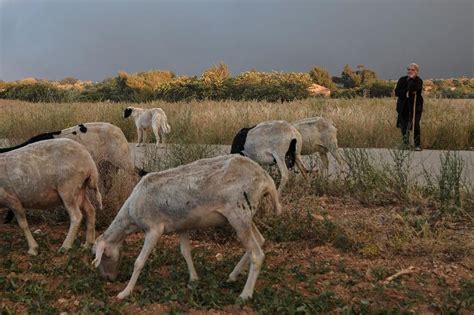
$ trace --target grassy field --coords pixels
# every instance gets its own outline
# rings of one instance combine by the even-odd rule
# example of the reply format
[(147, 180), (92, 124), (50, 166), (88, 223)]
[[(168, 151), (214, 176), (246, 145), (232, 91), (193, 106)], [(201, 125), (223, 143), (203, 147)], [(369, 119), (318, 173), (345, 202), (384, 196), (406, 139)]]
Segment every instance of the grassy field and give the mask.
[[(134, 262), (143, 244), (143, 234), (132, 234), (126, 241), (118, 281), (111, 284), (102, 280), (91, 265), (93, 254), (79, 245), (86, 235), (84, 227), (71, 252), (61, 254), (58, 250), (67, 232), (69, 221), (63, 209), (28, 212), (29, 224), (40, 247), (38, 257), (28, 257), (26, 240), (17, 225), (0, 225), (0, 313), (5, 314), (28, 313), (124, 313), (155, 314), (159, 313), (222, 314), (315, 314), (319, 313), (366, 314), (421, 313), (474, 314), (474, 188), (472, 183), (462, 183), (459, 176), (465, 166), (454, 152), (444, 153), (439, 173), (428, 176), (423, 186), (409, 180), (408, 169), (411, 151), (391, 149), (392, 160), (381, 166), (370, 159), (365, 150), (345, 149), (343, 157), (350, 171), (329, 177), (313, 175), (310, 188), (294, 173), (282, 197), (283, 213), (279, 218), (269, 211), (262, 211), (255, 220), (266, 240), (264, 250), (266, 257), (252, 300), (244, 304), (236, 298), (244, 286), (247, 274), (242, 274), (236, 283), (225, 283), (228, 276), (244, 252), (229, 227), (192, 232), (192, 253), (200, 281), (196, 286), (188, 287), (186, 264), (179, 251), (179, 241), (175, 235), (163, 236), (148, 260), (131, 297), (119, 302), (115, 297), (126, 285), (131, 275)], [(165, 103), (139, 104), (143, 107), (160, 106), (167, 111), (173, 132), (168, 140), (187, 144), (176, 146), (162, 158), (150, 153), (150, 164), (160, 170), (212, 155), (212, 149), (205, 146), (192, 146), (185, 143), (229, 143), (238, 128), (268, 119), (295, 119), (323, 114), (338, 125), (340, 145), (346, 147), (393, 147), (399, 142), (398, 131), (394, 126), (395, 117), (393, 100), (357, 100), (311, 100), (286, 104), (215, 102), (169, 104)], [(19, 142), (37, 133), (60, 129), (86, 121), (108, 121), (121, 127), (129, 138), (135, 140), (133, 122), (121, 119), (121, 110), (128, 104), (38, 104), (0, 101), (0, 137)], [(445, 149), (472, 148), (474, 102), (470, 100), (426, 100), (423, 133), (425, 145)], [(112, 179), (112, 188), (104, 197), (104, 210), (97, 213), (97, 235), (106, 228), (137, 181), (118, 175)], [(0, 208), (0, 219), (7, 211)]]
[[(473, 235), (472, 226), (446, 216), (441, 220), (435, 218), (433, 206), (402, 204), (369, 205), (347, 196), (321, 196), (314, 193), (316, 185), (311, 190), (295, 189), (287, 192), (283, 198), (284, 213), (279, 218), (270, 213), (259, 215), (257, 224), (267, 240), (264, 249), (266, 257), (252, 300), (244, 305), (237, 298), (245, 283), (246, 273), (242, 274), (236, 283), (226, 283), (227, 276), (243, 254), (243, 248), (235, 239), (229, 228), (220, 228), (217, 232), (203, 231), (193, 233), (191, 242), (194, 261), (201, 280), (197, 286), (187, 287), (188, 274), (185, 263), (179, 252), (179, 241), (176, 236), (166, 236), (162, 238), (147, 262), (132, 296), (122, 302), (114, 298), (126, 286), (132, 271), (134, 262), (143, 244), (143, 234), (135, 234), (127, 239), (118, 280), (112, 284), (102, 280), (91, 266), (93, 257), (90, 251), (81, 249), (77, 239), (75, 249), (63, 255), (57, 251), (66, 235), (68, 220), (48, 217), (30, 216), (30, 225), (40, 246), (40, 254), (36, 257), (28, 257), (26, 241), (16, 225), (1, 226), (0, 249), (0, 284), (2, 313), (125, 313), (155, 314), (160, 312), (202, 314), (258, 313), (305, 314), (329, 313), (356, 314), (418, 313), (469, 314), (474, 310)], [(409, 268), (409, 273), (390, 280), (389, 276)], [(84, 240), (84, 229), (78, 239)]]
[[(147, 107), (161, 107), (166, 111), (172, 131), (167, 140), (173, 142), (220, 144), (230, 144), (234, 135), (240, 128), (253, 125), (264, 120), (282, 119), (290, 121), (313, 116), (321, 116), (331, 119), (338, 128), (339, 146), (344, 147), (396, 147), (400, 141), (400, 132), (396, 127), (395, 99), (360, 99), (347, 100), (339, 99), (314, 99), (280, 104), (261, 102), (206, 102), (172, 103), (155, 102), (143, 104), (102, 103), (43, 104), (4, 100), (0, 100), (0, 138), (9, 138), (15, 142), (19, 142), (39, 133), (59, 130), (80, 123), (95, 121), (104, 121), (112, 123), (120, 127), (130, 141), (136, 141), (136, 133), (133, 122), (122, 118), (122, 109), (128, 106)], [(426, 99), (422, 121), (422, 140), (424, 148), (441, 149), (469, 149), (474, 147), (474, 100)]]

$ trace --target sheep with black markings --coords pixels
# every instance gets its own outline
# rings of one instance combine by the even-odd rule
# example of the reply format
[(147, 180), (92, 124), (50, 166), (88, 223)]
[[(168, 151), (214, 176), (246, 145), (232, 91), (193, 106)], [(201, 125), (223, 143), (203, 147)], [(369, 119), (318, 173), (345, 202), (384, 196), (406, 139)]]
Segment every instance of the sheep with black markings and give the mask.
[(266, 121), (260, 123), (253, 127), (241, 129), (234, 138), (231, 149), (231, 154), (238, 153), (247, 157), (263, 165), (273, 165), (276, 163), (281, 175), (281, 181), (278, 190), (279, 194), (283, 190), (288, 180), (288, 168), (292, 168), (295, 163), (307, 181), (309, 181), (306, 173), (306, 169), (301, 159), (301, 154), (302, 138), (298, 130), (289, 123), (285, 121)]
[(163, 141), (164, 135), (170, 132), (171, 128), (167, 121), (167, 117), (165, 112), (160, 108), (155, 108), (145, 109), (133, 107), (127, 107), (123, 113), (124, 118), (133, 117), (137, 130), (138, 138), (136, 146), (144, 145), (146, 141), (146, 134), (147, 130), (152, 129), (156, 139), (156, 145)]
[(29, 229), (25, 214), (25, 208), (45, 209), (64, 204), (70, 218), (70, 228), (61, 248), (70, 249), (78, 231), (82, 218), (81, 210), (85, 211), (87, 223), (86, 245), (93, 244), (95, 237), (95, 210), (85, 193), (87, 188), (94, 190), (97, 203), (102, 207), (101, 196), (97, 186), (98, 178), (98, 172), (95, 164), (91, 156), (85, 147), (74, 141), (67, 139), (57, 139), (38, 142), (9, 152), (0, 154), (0, 208), (4, 207), (13, 211), (21, 228), (26, 236), (29, 248), (28, 253), (37, 256), (38, 246)]
[[(40, 134), (33, 137), (19, 145), (7, 148), (0, 148), (0, 153), (8, 152), (25, 146), (32, 143), (53, 139), (67, 138), (75, 141), (83, 145), (90, 153), (98, 168), (103, 189), (106, 193), (111, 187), (111, 178), (113, 174), (120, 170), (131, 176), (136, 176), (136, 171), (132, 159), (129, 145), (125, 136), (120, 128), (109, 123), (101, 122), (89, 122), (58, 131)], [(14, 217), (13, 213), (9, 211), (4, 222), (8, 224)]]
[(77, 142), (86, 147), (97, 165), (102, 162), (106, 161), (115, 167), (121, 169), (130, 174), (134, 173), (134, 167), (129, 146), (125, 136), (120, 128), (109, 123), (101, 122), (91, 122), (71, 127), (58, 131), (40, 134), (35, 136), (20, 144), (9, 148), (0, 148), (0, 153), (2, 153), (17, 149), (36, 142), (53, 139), (68, 138)]
[(94, 263), (99, 269), (102, 276), (113, 281), (117, 276), (123, 243), (127, 235), (139, 231), (145, 231), (145, 240), (144, 245), (135, 263), (132, 276), (126, 288), (117, 296), (121, 299), (127, 297), (132, 291), (148, 257), (161, 235), (176, 232), (180, 237), (180, 248), (186, 262), (190, 275), (190, 281), (196, 281), (198, 277), (192, 261), (187, 231), (193, 229), (200, 229), (229, 223), (235, 229), (238, 237), (246, 249), (246, 253), (230, 275), (228, 281), (234, 281), (243, 268), (248, 266), (250, 260), (250, 270), (246, 284), (240, 296), (244, 300), (252, 297), (255, 283), (264, 259), (264, 254), (261, 247), (264, 243), (264, 239), (253, 222), (253, 218), (264, 196), (268, 196), (275, 211), (279, 214), (281, 209), (275, 185), (270, 176), (256, 163), (247, 158), (236, 155), (227, 155), (208, 159), (204, 159), (176, 168), (157, 173), (151, 173), (141, 179), (108, 228), (96, 241), (93, 250), (95, 257)]

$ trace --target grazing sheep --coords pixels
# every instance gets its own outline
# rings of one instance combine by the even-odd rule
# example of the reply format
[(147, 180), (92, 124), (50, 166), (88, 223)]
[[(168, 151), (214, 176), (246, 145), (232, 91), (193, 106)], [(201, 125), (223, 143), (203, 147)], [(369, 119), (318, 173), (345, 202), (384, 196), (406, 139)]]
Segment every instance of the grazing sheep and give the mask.
[(278, 189), (279, 195), (284, 188), (288, 180), (288, 168), (292, 168), (295, 163), (302, 173), (305, 179), (309, 181), (305, 168), (300, 156), (302, 141), (301, 136), (297, 129), (285, 121), (264, 121), (253, 127), (241, 129), (234, 138), (231, 149), (231, 154), (238, 153), (248, 157), (255, 161), (265, 165), (272, 165), (276, 163), (280, 171), (281, 177), (281, 181)]
[(77, 142), (86, 147), (97, 165), (101, 162), (106, 161), (118, 168), (130, 174), (134, 172), (134, 167), (127, 139), (120, 128), (109, 123), (101, 122), (92, 122), (79, 125), (58, 131), (36, 135), (25, 142), (16, 146), (8, 148), (0, 148), (0, 153), (8, 152), (25, 146), (29, 144), (45, 140), (64, 138), (68, 138)]
[[(120, 128), (114, 125), (103, 122), (91, 122), (82, 124), (59, 131), (41, 134), (35, 136), (23, 143), (13, 147), (0, 149), (0, 153), (8, 152), (25, 146), (32, 143), (51, 139), (68, 138), (82, 144), (88, 150), (100, 171), (102, 186), (107, 192), (111, 187), (111, 179), (112, 173), (109, 167), (104, 167), (108, 164), (112, 166), (115, 170), (120, 169), (131, 175), (135, 176), (135, 169), (127, 139)], [(8, 223), (14, 218), (13, 212), (9, 211), (3, 222)]]
[(74, 141), (67, 139), (57, 139), (34, 143), (10, 152), (0, 154), (0, 208), (5, 207), (13, 211), (21, 228), (26, 236), (29, 248), (28, 253), (37, 256), (38, 246), (29, 229), (25, 214), (25, 208), (44, 209), (64, 204), (71, 221), (69, 231), (61, 247), (66, 249), (70, 249), (77, 234), (82, 218), (81, 208), (85, 213), (87, 222), (86, 245), (94, 243), (95, 234), (95, 211), (86, 194), (86, 188), (93, 189), (98, 203), (101, 209), (101, 195), (97, 187), (98, 173), (96, 166), (91, 156), (85, 147)]
[(134, 119), (137, 130), (138, 135), (137, 146), (146, 142), (146, 131), (150, 128), (152, 128), (156, 139), (156, 145), (163, 141), (164, 134), (168, 134), (171, 130), (170, 126), (167, 122), (167, 117), (165, 112), (161, 108), (157, 108), (145, 109), (133, 107), (127, 107), (124, 111), (124, 118), (132, 117)]
[(331, 153), (339, 165), (342, 165), (342, 160), (338, 151), (337, 134), (337, 128), (327, 119), (320, 117), (311, 117), (293, 122), (292, 124), (301, 134), (303, 142), (301, 152), (302, 155), (309, 155), (318, 152), (323, 163), (324, 171), (327, 173), (329, 166), (329, 161), (327, 155), (328, 151)]
[(270, 176), (256, 163), (247, 158), (236, 155), (227, 155), (208, 159), (204, 159), (176, 168), (157, 173), (151, 173), (141, 179), (108, 228), (96, 241), (93, 250), (95, 257), (94, 263), (99, 269), (102, 276), (112, 281), (117, 277), (122, 245), (127, 235), (139, 231), (145, 231), (145, 240), (144, 245), (135, 263), (132, 276), (126, 288), (117, 297), (121, 299), (127, 297), (132, 291), (145, 262), (161, 235), (176, 232), (180, 237), (180, 248), (188, 267), (191, 282), (199, 278), (192, 261), (187, 231), (191, 229), (200, 229), (220, 225), (229, 222), (247, 251), (228, 279), (233, 282), (250, 259), (250, 270), (246, 284), (240, 297), (246, 299), (251, 297), (264, 257), (261, 247), (264, 243), (264, 239), (252, 221), (263, 197), (269, 195), (274, 209), (279, 215), (281, 209), (275, 185)]

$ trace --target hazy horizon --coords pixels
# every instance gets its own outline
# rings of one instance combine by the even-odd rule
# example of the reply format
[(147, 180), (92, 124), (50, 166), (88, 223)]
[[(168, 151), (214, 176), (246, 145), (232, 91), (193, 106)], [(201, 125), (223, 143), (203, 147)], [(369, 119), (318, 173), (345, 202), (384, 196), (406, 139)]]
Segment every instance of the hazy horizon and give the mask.
[(324, 67), (334, 76), (339, 76), (346, 63), (355, 68), (360, 63), (373, 70), (383, 79), (395, 79), (405, 74), (405, 66), (411, 62), (417, 62), (421, 68), (420, 77), (428, 78), (474, 77), (474, 5), (472, 0), (380, 0), (248, 1), (221, 0), (137, 1), (89, 1), (66, 0), (62, 1), (0, 0), (0, 79), (8, 81), (31, 77), (56, 80), (68, 77), (96, 81), (115, 76), (117, 71), (138, 72), (156, 69), (173, 71), (179, 75), (199, 75), (206, 69), (220, 62), (227, 63), (233, 75), (249, 69), (308, 72), (315, 66)]

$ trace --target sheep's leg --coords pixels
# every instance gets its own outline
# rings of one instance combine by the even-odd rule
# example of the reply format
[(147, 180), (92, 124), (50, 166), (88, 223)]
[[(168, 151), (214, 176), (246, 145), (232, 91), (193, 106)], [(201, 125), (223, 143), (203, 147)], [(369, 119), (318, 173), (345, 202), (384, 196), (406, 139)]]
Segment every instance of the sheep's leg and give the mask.
[(330, 151), (333, 156), (340, 167), (344, 166), (343, 165), (343, 159), (342, 159), (337, 147), (337, 145), (335, 148), (331, 148), (331, 151)]
[(151, 229), (146, 232), (145, 238), (144, 245), (138, 257), (135, 262), (132, 276), (128, 283), (126, 288), (121, 292), (117, 296), (118, 299), (122, 299), (130, 295), (133, 290), (140, 273), (143, 268), (146, 261), (149, 255), (153, 249), (156, 245), (159, 238), (164, 232), (164, 224), (160, 224), (157, 228)]
[(277, 164), (278, 167), (281, 175), (281, 179), (280, 184), (278, 188), (278, 194), (281, 195), (281, 193), (286, 185), (286, 184), (288, 181), (288, 169), (286, 166), (285, 162), (279, 158), (277, 154), (273, 153), (272, 154), (272, 155)]
[(256, 281), (262, 265), (265, 256), (258, 242), (256, 237), (253, 232), (251, 225), (244, 221), (240, 218), (235, 216), (228, 217), (229, 222), (236, 231), (238, 237), (241, 241), (244, 246), (249, 253), (250, 263), (250, 269), (248, 277), (244, 288), (240, 296), (241, 299), (246, 300), (252, 297)]
[(145, 146), (147, 142), (146, 140), (147, 136), (147, 131), (144, 127), (142, 130), (142, 145), (144, 145)]
[(306, 167), (305, 167), (303, 162), (301, 158), (301, 155), (297, 154), (295, 156), (295, 162), (297, 166), (301, 172), (306, 181), (307, 181), (308, 185), (310, 184), (310, 180), (308, 176), (306, 171)]
[(78, 204), (77, 199), (74, 194), (71, 196), (71, 190), (65, 190), (65, 192), (59, 192), (69, 216), (70, 220), (70, 227), (67, 235), (60, 249), (70, 249), (77, 235), (80, 225), (82, 218), (82, 214), (79, 208)]
[(159, 145), (160, 141), (159, 127), (158, 122), (157, 120), (156, 120), (152, 122), (152, 126), (153, 132), (155, 136), (156, 140), (156, 145)]
[[(240, 275), (243, 270), (243, 269), (247, 267), (249, 263), (250, 251), (246, 251), (246, 252), (229, 276), (228, 282), (232, 282), (236, 281), (238, 275)], [(258, 243), (260, 247), (263, 247), (265, 240), (264, 238), (256, 226), (255, 223), (252, 223), (252, 230)]]
[(137, 131), (138, 137), (136, 146), (140, 146), (140, 145), (143, 141), (143, 132), (142, 128), (138, 127), (140, 128), (137, 128)]
[(16, 217), (18, 224), (24, 233), (28, 243), (29, 249), (27, 254), (34, 255), (38, 255), (38, 244), (34, 239), (29, 228), (28, 224), (26, 219), (25, 210), (19, 201), (14, 198), (10, 196), (7, 196), (7, 201), (9, 201), (8, 208), (12, 210)]
[(187, 233), (181, 233), (180, 235), (179, 233), (180, 239), (180, 247), (181, 253), (186, 261), (190, 276), (190, 282), (196, 281), (198, 280), (198, 276), (193, 263), (191, 253), (188, 235)]
[(88, 197), (85, 194), (83, 202), (83, 209), (86, 215), (87, 227), (86, 242), (85, 240), (84, 247), (89, 247), (89, 245), (93, 244), (95, 240), (95, 226), (96, 214), (95, 209), (92, 205)]
[(327, 151), (323, 152), (319, 152), (320, 157), (323, 165), (323, 176), (326, 176), (328, 174), (329, 168), (329, 162), (327, 154)]

